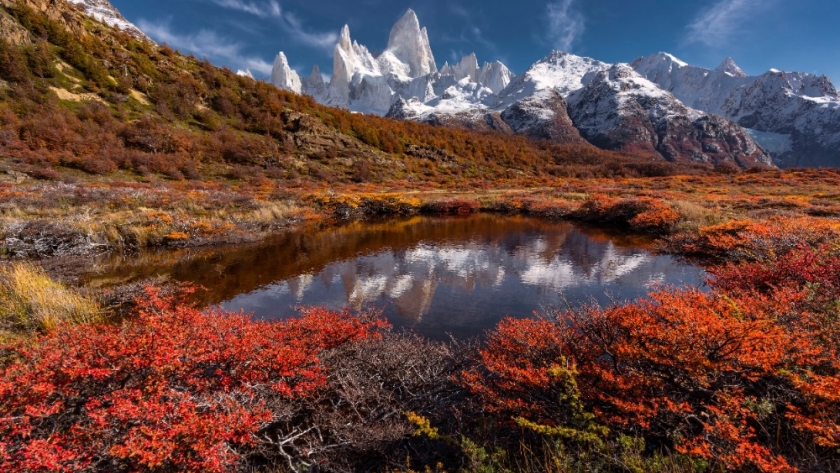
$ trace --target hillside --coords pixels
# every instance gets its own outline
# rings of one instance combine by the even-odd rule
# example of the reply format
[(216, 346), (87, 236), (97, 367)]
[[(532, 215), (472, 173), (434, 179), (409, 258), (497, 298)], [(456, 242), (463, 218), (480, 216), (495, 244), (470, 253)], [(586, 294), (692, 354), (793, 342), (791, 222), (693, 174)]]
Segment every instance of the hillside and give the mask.
[(442, 128), (363, 115), (319, 105), (310, 98), (278, 90), (268, 84), (237, 76), (232, 72), (101, 24), (67, 3), (40, 0), (2, 1), (2, 26), (7, 33), (0, 42), (0, 122), (4, 131), (0, 149), (5, 167), (44, 179), (125, 173), (133, 179), (212, 180), (267, 178), (280, 182), (340, 183), (421, 180), (446, 185), (466, 179), (531, 179), (543, 176), (630, 176), (663, 175), (707, 169), (703, 167), (680, 168), (650, 154), (609, 153), (585, 144), (560, 145), (534, 142), (525, 138)]

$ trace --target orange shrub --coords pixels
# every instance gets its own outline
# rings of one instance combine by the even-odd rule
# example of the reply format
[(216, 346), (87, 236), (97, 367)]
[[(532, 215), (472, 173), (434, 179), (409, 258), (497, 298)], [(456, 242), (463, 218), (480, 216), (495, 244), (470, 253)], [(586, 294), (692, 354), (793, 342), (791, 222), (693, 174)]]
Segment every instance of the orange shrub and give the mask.
[(493, 332), (480, 358), (480, 366), (462, 374), (464, 385), (480, 398), (486, 411), (501, 419), (521, 418), (528, 424), (561, 428), (567, 426), (566, 405), (554, 373), (558, 366), (572, 365), (584, 404), (595, 413), (595, 418), (617, 432), (643, 437), (648, 443), (714, 462), (730, 470), (754, 469), (765, 472), (830, 470), (839, 464), (840, 430), (840, 330), (836, 324), (840, 298), (840, 258), (836, 250), (803, 248), (777, 260), (716, 269), (712, 294), (693, 290), (663, 290), (633, 304), (602, 309), (595, 307), (555, 314), (553, 320), (506, 320)]

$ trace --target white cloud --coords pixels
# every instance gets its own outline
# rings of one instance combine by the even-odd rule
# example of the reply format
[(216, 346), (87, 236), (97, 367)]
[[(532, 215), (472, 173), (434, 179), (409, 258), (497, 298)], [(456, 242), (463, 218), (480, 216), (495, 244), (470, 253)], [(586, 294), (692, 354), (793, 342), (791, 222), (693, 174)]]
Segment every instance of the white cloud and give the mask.
[(164, 43), (183, 52), (190, 53), (200, 58), (207, 58), (226, 63), (234, 69), (249, 69), (260, 74), (269, 75), (273, 65), (257, 57), (248, 57), (242, 51), (242, 45), (221, 37), (212, 31), (203, 30), (190, 34), (179, 34), (171, 30), (169, 23), (154, 23), (142, 19), (137, 23), (140, 29), (159, 43)]
[(575, 0), (560, 0), (560, 1), (547, 4), (546, 8), (546, 12), (548, 24), (547, 39), (554, 48), (566, 51), (571, 50), (572, 46), (583, 35), (585, 28), (585, 20), (582, 14), (575, 9)]
[(283, 16), (283, 26), (294, 40), (309, 46), (331, 52), (335, 46), (338, 40), (338, 35), (334, 32), (311, 32), (306, 30), (302, 23), (294, 14), (286, 12)]
[(244, 12), (263, 18), (278, 18), (280, 28), (287, 32), (292, 39), (302, 44), (331, 53), (338, 39), (337, 32), (315, 32), (306, 29), (303, 23), (297, 16), (290, 12), (284, 11), (280, 4), (275, 0), (260, 3), (256, 3), (243, 0), (209, 0), (221, 7)]
[(216, 4), (222, 7), (230, 9), (242, 11), (260, 17), (280, 17), (282, 13), (282, 10), (279, 4), (274, 0), (259, 4), (251, 2), (246, 2), (242, 0), (211, 0)]
[(744, 30), (745, 25), (755, 18), (758, 13), (764, 11), (777, 0), (719, 0), (708, 9), (703, 11), (688, 25), (686, 40), (690, 43), (701, 43), (711, 47), (720, 47), (727, 46), (736, 34)]

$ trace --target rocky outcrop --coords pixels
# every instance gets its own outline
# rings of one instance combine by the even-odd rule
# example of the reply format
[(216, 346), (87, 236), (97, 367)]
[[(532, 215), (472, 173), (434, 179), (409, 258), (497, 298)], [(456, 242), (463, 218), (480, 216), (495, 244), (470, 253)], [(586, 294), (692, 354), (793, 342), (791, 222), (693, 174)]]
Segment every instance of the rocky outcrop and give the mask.
[(775, 160), (782, 166), (840, 166), (840, 95), (828, 77), (804, 73), (771, 70), (759, 76), (747, 76), (730, 57), (714, 70), (692, 66), (666, 53), (659, 53), (648, 57), (638, 59), (631, 64), (635, 70), (675, 96), (689, 106), (710, 113), (717, 114), (734, 121), (746, 129), (760, 144), (771, 152)]
[(285, 139), (293, 142), (295, 153), (301, 158), (306, 158), (323, 156), (363, 158), (376, 158), (378, 154), (357, 140), (335, 130), (314, 117), (303, 113), (290, 110), (286, 110), (280, 115), (286, 126), (287, 135)]
[(556, 92), (552, 92), (549, 97), (540, 98), (532, 97), (516, 102), (501, 113), (501, 118), (514, 132), (534, 139), (551, 141), (561, 143), (584, 143), (585, 141), (575, 127), (572, 120), (568, 115), (567, 104), (560, 94)]
[(717, 165), (728, 163), (743, 167), (772, 166), (772, 160), (743, 129), (733, 122), (720, 117), (703, 113), (685, 106), (672, 95), (660, 89), (626, 65), (617, 65), (598, 74), (586, 87), (570, 96), (570, 115), (583, 136), (597, 146), (607, 149), (636, 150), (655, 153), (670, 161), (687, 160)]
[(14, 45), (27, 45), (32, 43), (28, 30), (21, 25), (14, 19), (6, 13), (0, 10), (0, 36), (6, 41)]

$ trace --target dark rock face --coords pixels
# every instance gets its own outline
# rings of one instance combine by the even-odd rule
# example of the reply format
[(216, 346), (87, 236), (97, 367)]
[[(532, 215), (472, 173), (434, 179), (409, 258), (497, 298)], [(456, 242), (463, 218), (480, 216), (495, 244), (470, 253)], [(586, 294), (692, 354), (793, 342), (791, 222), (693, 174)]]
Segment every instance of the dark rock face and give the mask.
[(655, 153), (670, 161), (687, 160), (717, 165), (728, 163), (743, 167), (761, 167), (772, 166), (772, 160), (738, 124), (715, 115), (710, 115), (688, 108), (670, 94), (659, 89), (627, 66), (617, 65), (606, 71), (602, 72), (585, 87), (570, 97), (570, 114), (574, 123), (585, 138), (595, 145), (606, 149), (642, 151)]
[(464, 113), (454, 114), (434, 113), (420, 119), (420, 122), (427, 123), (432, 125), (467, 129), (477, 131), (493, 131), (508, 134), (514, 134), (514, 130), (501, 118), (500, 114), (495, 112), (479, 113), (466, 112)]
[(543, 99), (529, 98), (513, 104), (501, 113), (501, 119), (515, 132), (533, 139), (546, 140), (561, 143), (581, 143), (585, 142), (576, 128), (569, 116), (566, 102), (558, 92), (552, 92), (550, 99)]
[(412, 120), (417, 118), (417, 114), (412, 107), (412, 103), (419, 103), (419, 101), (415, 99), (411, 99), (407, 100), (401, 98), (392, 104), (388, 112), (385, 116), (389, 118), (393, 118), (403, 120)]
[(694, 161), (706, 162), (717, 165), (731, 163), (743, 168), (766, 167), (772, 165), (772, 160), (754, 141), (746, 132), (735, 123), (715, 115), (706, 115), (692, 121), (683, 116), (673, 120), (662, 120), (658, 128), (659, 144), (656, 150), (668, 160), (675, 160), (686, 157)]

